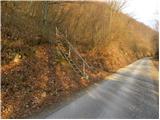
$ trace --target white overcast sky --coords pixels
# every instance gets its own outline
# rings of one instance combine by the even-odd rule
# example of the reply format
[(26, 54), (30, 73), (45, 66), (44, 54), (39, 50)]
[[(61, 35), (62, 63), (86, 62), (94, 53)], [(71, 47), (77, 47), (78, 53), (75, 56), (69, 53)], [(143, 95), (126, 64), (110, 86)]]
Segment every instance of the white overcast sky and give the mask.
[[(145, 23), (145, 24), (150, 26), (153, 27), (154, 27), (155, 19), (159, 19), (158, 13), (159, 11), (159, 0), (126, 0), (127, 2), (126, 6), (123, 11), (125, 13), (127, 13), (134, 18), (141, 22)], [(118, 1), (122, 1), (124, 0), (120, 0)]]

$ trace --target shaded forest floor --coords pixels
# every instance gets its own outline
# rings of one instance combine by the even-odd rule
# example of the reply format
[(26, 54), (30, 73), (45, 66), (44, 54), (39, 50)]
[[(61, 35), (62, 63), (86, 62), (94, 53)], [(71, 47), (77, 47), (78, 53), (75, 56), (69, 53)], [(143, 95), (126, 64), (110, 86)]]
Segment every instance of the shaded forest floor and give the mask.
[(2, 118), (24, 118), (34, 113), (39, 112), (49, 105), (56, 105), (60, 103), (75, 93), (76, 93), (96, 82), (103, 79), (103, 78), (110, 73), (103, 71), (99, 71), (94, 73), (90, 73), (90, 80), (86, 80), (76, 75), (69, 64), (64, 60), (57, 55), (57, 51), (55, 50), (55, 46), (50, 44), (46, 43), (35, 45), (29, 45), (25, 43), (23, 39), (14, 40), (10, 36), (2, 38), (2, 66), (1, 70), (2, 76), (2, 82), (1, 80), (2, 90), (1, 94), (2, 100)]

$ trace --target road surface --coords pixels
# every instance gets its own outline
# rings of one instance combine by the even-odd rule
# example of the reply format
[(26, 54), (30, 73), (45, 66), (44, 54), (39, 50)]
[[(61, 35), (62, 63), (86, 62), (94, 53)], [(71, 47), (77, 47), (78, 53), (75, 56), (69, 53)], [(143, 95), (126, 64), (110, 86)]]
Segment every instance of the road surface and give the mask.
[(157, 80), (153, 79), (152, 75), (154, 70), (156, 70), (153, 65), (151, 60), (148, 58), (144, 58), (126, 67), (121, 69), (114, 74), (106, 78), (107, 79), (100, 83), (97, 83), (86, 91), (86, 93), (74, 101), (58, 110), (57, 112), (52, 113), (45, 118), (49, 119), (60, 118), (74, 119), (79, 118), (79, 119), (88, 118), (88, 119), (92, 118), (94, 119), (99, 118), (115, 118), (113, 119), (120, 118), (118, 119), (125, 118), (131, 119), (133, 118), (137, 119), (138, 118), (158, 118), (159, 116), (159, 111), (158, 98), (159, 96), (157, 87), (158, 85), (158, 77)]

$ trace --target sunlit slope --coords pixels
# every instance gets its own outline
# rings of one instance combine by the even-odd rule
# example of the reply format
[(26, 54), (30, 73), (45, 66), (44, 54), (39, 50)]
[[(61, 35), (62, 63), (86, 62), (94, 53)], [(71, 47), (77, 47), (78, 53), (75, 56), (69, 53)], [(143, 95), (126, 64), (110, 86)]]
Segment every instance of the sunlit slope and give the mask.
[[(141, 23), (139, 23), (133, 19), (119, 12), (109, 8), (111, 7), (105, 3), (91, 2), (53, 2), (47, 3), (47, 8), (44, 2), (9, 2), (3, 2), (2, 10), (2, 15), (7, 14), (11, 18), (9, 24), (4, 20), (5, 25), (11, 24), (8, 26), (15, 30), (15, 31), (19, 30), (21, 35), (27, 37), (33, 37), (33, 38), (29, 38), (33, 42), (34, 37), (35, 36), (41, 34), (44, 38), (48, 39), (48, 35), (53, 42), (54, 41), (55, 29), (57, 26), (63, 34), (67, 34), (68, 38), (72, 43), (77, 48), (81, 49), (81, 52), (92, 52), (96, 58), (100, 56), (105, 58), (107, 64), (105, 69), (114, 69), (114, 66), (118, 68), (122, 65), (123, 66), (136, 59), (146, 56), (150, 56), (154, 54), (152, 42), (152, 39), (154, 31), (149, 28)], [(47, 20), (46, 24), (45, 25), (44, 20)], [(3, 17), (2, 20), (3, 23)]]

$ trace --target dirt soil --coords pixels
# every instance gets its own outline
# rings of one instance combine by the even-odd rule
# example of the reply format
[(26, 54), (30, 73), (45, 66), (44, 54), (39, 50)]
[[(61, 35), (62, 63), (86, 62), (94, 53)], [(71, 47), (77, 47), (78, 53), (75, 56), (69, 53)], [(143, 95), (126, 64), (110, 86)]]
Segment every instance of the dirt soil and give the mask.
[[(62, 102), (66, 98), (83, 89), (107, 75), (107, 72), (97, 72), (93, 74), (90, 73), (90, 80), (86, 80), (81, 78), (75, 74), (71, 67), (67, 62), (63, 60), (57, 61), (56, 51), (55, 51), (54, 47), (47, 44), (42, 44), (44, 45), (40, 45), (32, 47), (34, 50), (34, 54), (29, 57), (16, 57), (17, 55), (7, 63), (2, 65), (1, 71), (2, 75), (2, 79), (1, 83), (2, 87), (1, 97), (2, 101), (2, 118), (24, 118), (34, 113), (39, 112), (50, 104), (57, 104)], [(3, 61), (7, 59), (6, 52), (5, 50), (2, 50)], [(22, 54), (20, 52), (15, 54)], [(5, 48), (6, 50), (10, 48)], [(25, 51), (25, 49), (22, 50)]]

